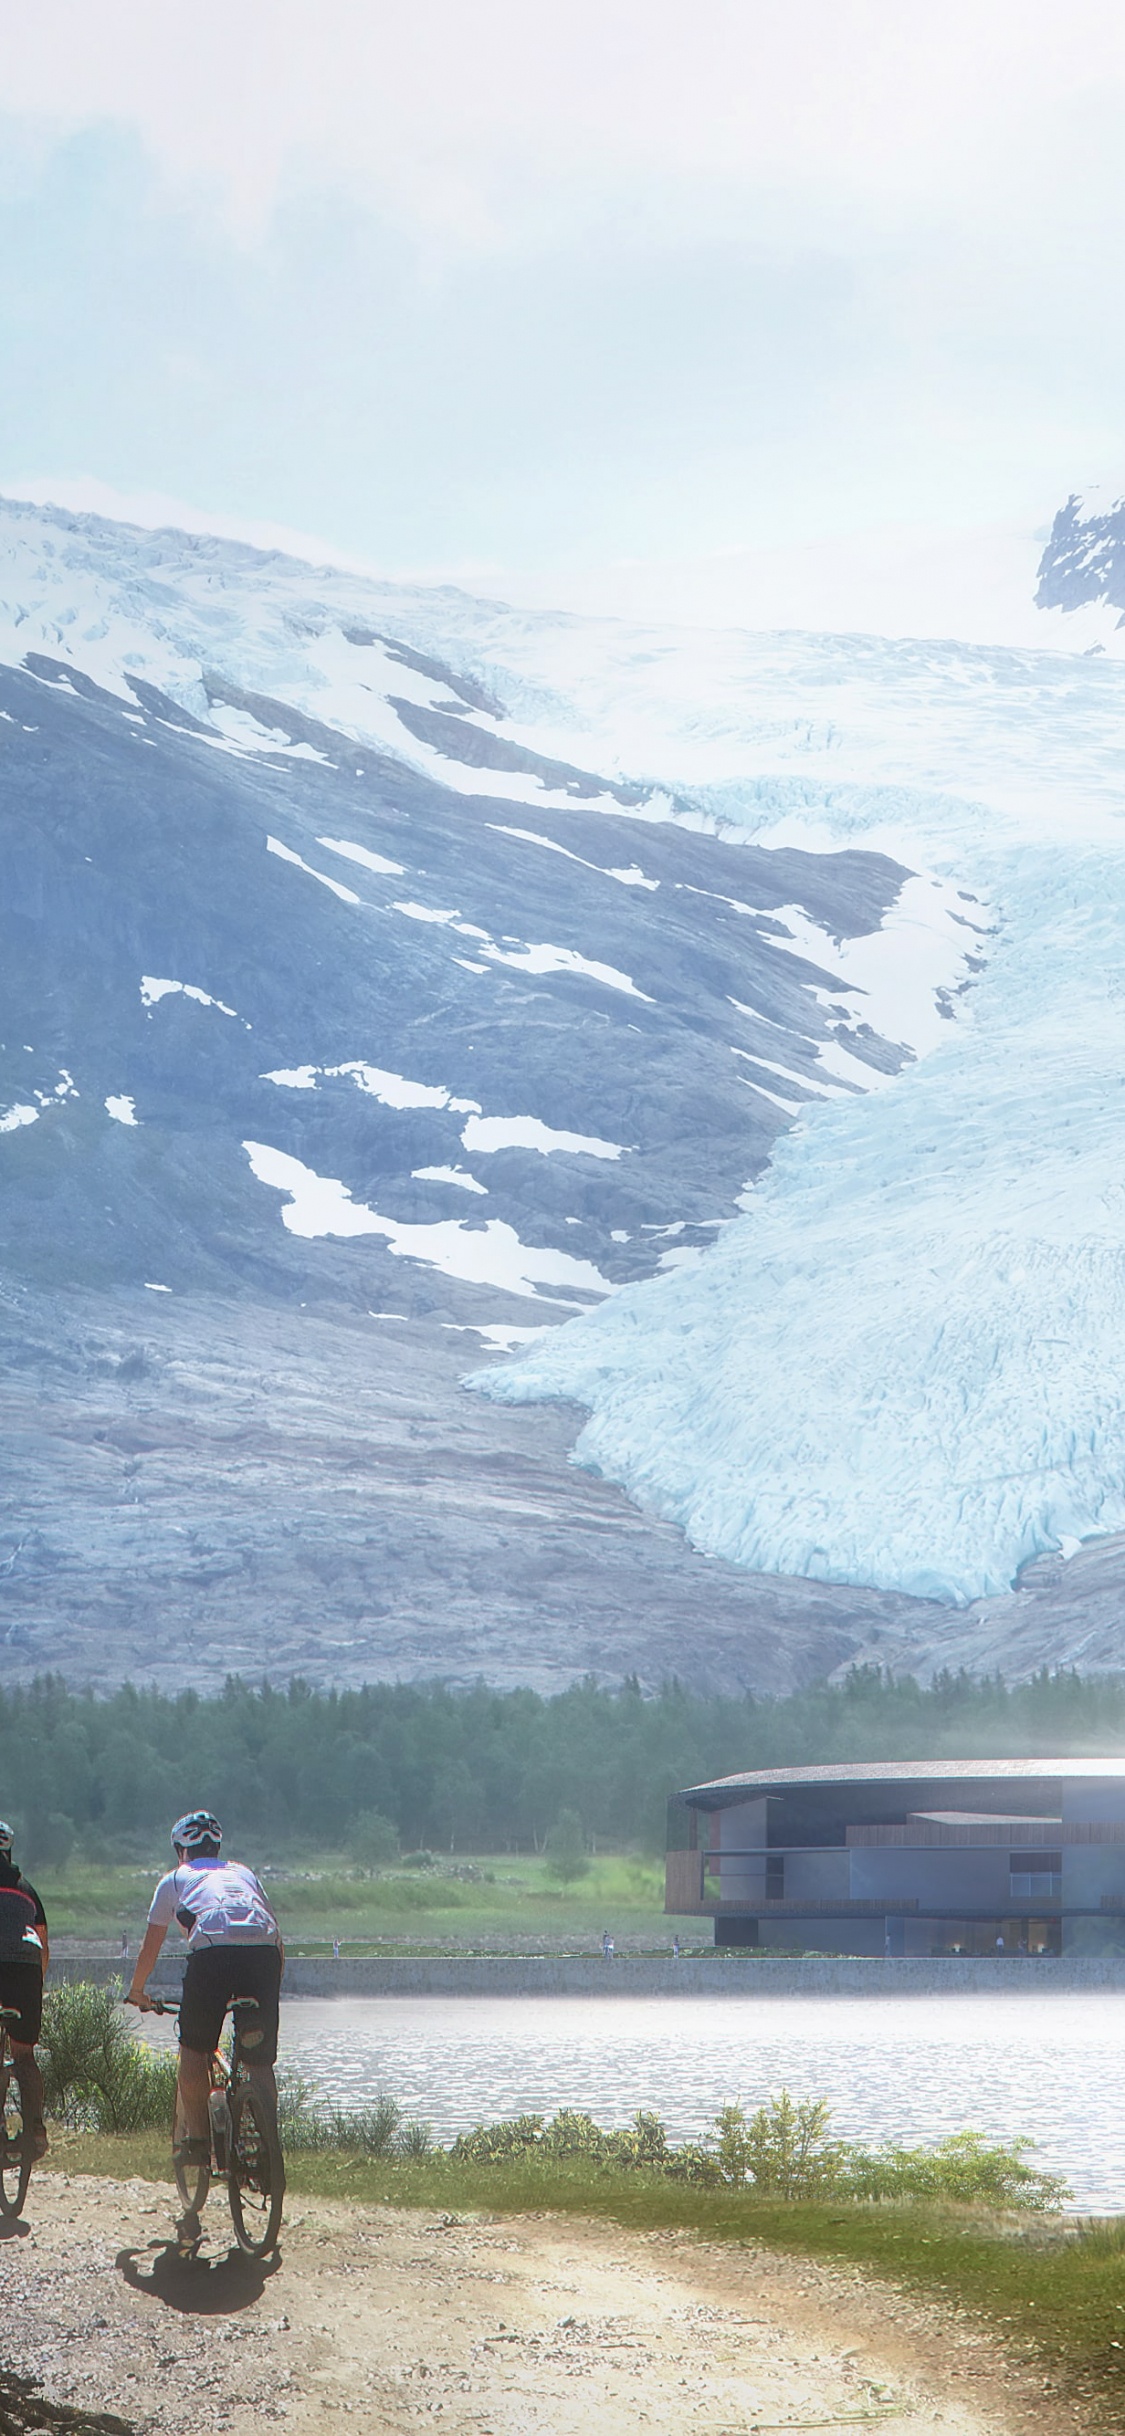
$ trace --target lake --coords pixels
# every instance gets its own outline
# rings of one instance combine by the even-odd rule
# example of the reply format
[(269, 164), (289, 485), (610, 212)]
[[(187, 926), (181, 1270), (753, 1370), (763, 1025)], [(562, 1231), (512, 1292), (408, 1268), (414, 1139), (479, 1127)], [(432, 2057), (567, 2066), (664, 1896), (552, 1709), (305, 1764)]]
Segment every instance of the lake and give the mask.
[(1037, 2163), (1064, 2174), (1082, 2211), (1125, 2210), (1125, 1991), (1027, 1997), (817, 1998), (293, 1998), (284, 2004), (281, 2059), (343, 2105), (359, 2105), (385, 2090), (444, 2142), (473, 2123), (571, 2107), (588, 2111), (604, 2127), (620, 2126), (641, 2106), (659, 2113), (674, 2139), (699, 2134), (725, 2102), (752, 2106), (779, 2089), (829, 2099), (836, 2133), (874, 2143), (886, 2138), (924, 2144), (967, 2126), (1003, 2141), (1026, 2135), (1038, 2143)]

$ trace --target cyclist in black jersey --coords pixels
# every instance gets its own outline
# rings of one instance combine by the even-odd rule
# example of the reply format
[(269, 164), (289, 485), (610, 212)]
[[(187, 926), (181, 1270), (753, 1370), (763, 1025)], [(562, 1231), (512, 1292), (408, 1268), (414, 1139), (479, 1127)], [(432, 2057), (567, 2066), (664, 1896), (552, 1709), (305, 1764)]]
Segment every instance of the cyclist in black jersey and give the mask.
[(44, 2087), (34, 2050), (42, 2025), (43, 1983), (49, 1955), (47, 1923), (42, 1901), (12, 1861), (13, 1830), (0, 1820), (0, 2007), (12, 2010), (20, 2017), (10, 2032), (13, 2065), (18, 2083), (24, 2124), (30, 2136), (33, 2157), (42, 2157), (48, 2145), (43, 2118)]

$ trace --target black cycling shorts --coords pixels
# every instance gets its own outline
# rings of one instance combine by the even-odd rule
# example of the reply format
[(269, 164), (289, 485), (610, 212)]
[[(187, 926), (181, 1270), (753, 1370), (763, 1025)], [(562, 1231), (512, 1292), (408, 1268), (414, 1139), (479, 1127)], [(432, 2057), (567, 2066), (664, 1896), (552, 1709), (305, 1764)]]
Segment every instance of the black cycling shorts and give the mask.
[(40, 2036), (43, 2004), (43, 1971), (39, 1961), (21, 1959), (0, 1961), (0, 2007), (18, 2010), (20, 2023), (8, 2025), (10, 2035), (17, 2043), (34, 2045)]
[(179, 2016), (180, 2046), (210, 2056), (219, 2046), (224, 2017), (233, 1997), (252, 1997), (258, 2002), (265, 2037), (252, 2051), (252, 2061), (271, 2065), (276, 2059), (278, 2031), (281, 1958), (278, 1947), (262, 1945), (208, 1947), (188, 1955)]

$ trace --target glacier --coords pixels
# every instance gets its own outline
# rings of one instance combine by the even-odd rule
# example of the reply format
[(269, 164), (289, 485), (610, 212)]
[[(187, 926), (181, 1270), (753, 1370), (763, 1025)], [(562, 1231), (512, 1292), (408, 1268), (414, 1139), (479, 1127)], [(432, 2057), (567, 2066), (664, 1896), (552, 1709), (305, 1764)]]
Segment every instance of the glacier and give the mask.
[[(1125, 836), (1119, 718), (1125, 702), (1119, 675), (1102, 661), (798, 636), (769, 639), (777, 725), (767, 741), (750, 699), (739, 717), (729, 694), (696, 710), (714, 760), (727, 764), (709, 800), (758, 844), (876, 845), (912, 868), (947, 873), (993, 909), (995, 925), (964, 1023), (876, 1094), (803, 1110), (736, 1219), (689, 1268), (636, 1285), (473, 1383), (495, 1399), (562, 1399), (588, 1408), (574, 1458), (682, 1528), (695, 1548), (756, 1571), (896, 1590), (958, 1606), (1009, 1588), (1031, 1558), (1125, 1528)], [(834, 721), (809, 728), (802, 748), (784, 714), (831, 666)], [(655, 709), (669, 766), (669, 692)]]

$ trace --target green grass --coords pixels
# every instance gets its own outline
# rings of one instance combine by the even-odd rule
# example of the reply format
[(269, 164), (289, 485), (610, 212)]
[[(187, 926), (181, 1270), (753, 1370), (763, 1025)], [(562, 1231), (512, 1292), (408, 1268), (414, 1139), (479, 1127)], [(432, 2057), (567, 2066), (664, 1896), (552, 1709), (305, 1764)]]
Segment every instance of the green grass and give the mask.
[[(620, 1948), (627, 1943), (667, 1951), (674, 1925), (663, 1914), (663, 1872), (655, 1862), (627, 1855), (597, 1856), (586, 1876), (567, 1888), (552, 1880), (545, 1857), (436, 1855), (433, 1869), (395, 1868), (366, 1876), (340, 1855), (311, 1856), (303, 1865), (271, 1864), (270, 1856), (246, 1851), (255, 1866), (264, 1863), (287, 1943), (293, 1952), (326, 1953), (338, 1934), (347, 1953), (397, 1948), (478, 1951), (565, 1949), (575, 1944), (596, 1947), (606, 1927)], [(126, 1927), (135, 1952), (163, 1856), (157, 1852), (151, 1866), (95, 1864), (76, 1858), (34, 1874), (54, 1935), (116, 1939)]]
[[(681, 2232), (712, 2242), (766, 2246), (860, 2267), (992, 2321), (1008, 2351), (1032, 2352), (1077, 2388), (1096, 2387), (1100, 2428), (1125, 2426), (1125, 2241), (1116, 2226), (1081, 2228), (1054, 2218), (987, 2219), (974, 2211), (895, 2204), (770, 2201), (736, 2189), (694, 2189), (647, 2173), (594, 2170), (580, 2160), (567, 2163), (522, 2157), (497, 2167), (457, 2163), (440, 2150), (421, 2160), (375, 2160), (346, 2152), (295, 2152), (287, 2160), (290, 2194), (462, 2214), (552, 2213), (597, 2219), (635, 2231)], [(46, 2170), (170, 2182), (167, 2141), (154, 2133), (116, 2137), (54, 2133)]]

